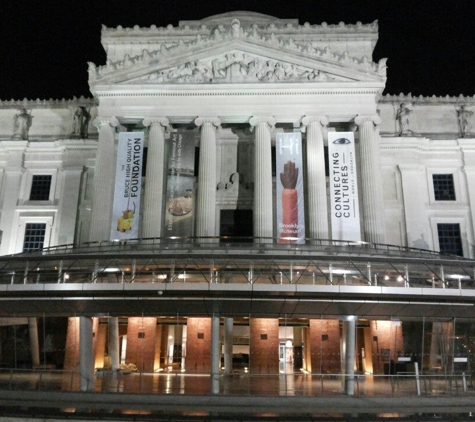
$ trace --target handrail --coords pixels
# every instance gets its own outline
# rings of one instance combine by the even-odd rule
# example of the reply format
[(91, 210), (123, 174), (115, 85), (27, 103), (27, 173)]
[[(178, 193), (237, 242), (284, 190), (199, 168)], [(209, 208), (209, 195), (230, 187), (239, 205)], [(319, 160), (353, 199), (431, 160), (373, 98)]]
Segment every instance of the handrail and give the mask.
[(305, 238), (303, 244), (277, 244), (277, 238), (269, 237), (244, 237), (214, 236), (198, 237), (194, 236), (186, 237), (173, 237), (136, 238), (117, 241), (102, 241), (86, 242), (77, 246), (73, 244), (66, 244), (47, 247), (40, 250), (11, 255), (8, 257), (28, 257), (40, 255), (61, 254), (85, 254), (97, 252), (109, 252), (120, 251), (127, 247), (132, 247), (142, 250), (152, 249), (156, 251), (161, 250), (168, 250), (172, 247), (200, 248), (200, 250), (212, 249), (216, 250), (217, 244), (221, 250), (240, 249), (275, 251), (323, 252), (346, 253), (354, 254), (361, 253), (373, 255), (380, 255), (403, 256), (407, 254), (414, 256), (439, 258), (460, 261), (465, 261), (469, 259), (459, 256), (443, 254), (436, 251), (396, 245), (349, 241), (345, 240), (319, 239)]

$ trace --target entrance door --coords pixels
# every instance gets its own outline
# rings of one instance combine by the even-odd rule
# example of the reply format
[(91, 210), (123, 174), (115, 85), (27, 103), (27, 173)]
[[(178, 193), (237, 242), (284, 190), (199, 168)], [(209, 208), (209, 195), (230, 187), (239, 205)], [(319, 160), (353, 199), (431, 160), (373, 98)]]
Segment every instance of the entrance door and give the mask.
[(221, 210), (220, 219), (220, 237), (228, 237), (225, 239), (221, 239), (221, 242), (226, 243), (252, 243), (253, 229), (253, 215), (252, 210), (246, 209), (238, 209), (234, 210)]

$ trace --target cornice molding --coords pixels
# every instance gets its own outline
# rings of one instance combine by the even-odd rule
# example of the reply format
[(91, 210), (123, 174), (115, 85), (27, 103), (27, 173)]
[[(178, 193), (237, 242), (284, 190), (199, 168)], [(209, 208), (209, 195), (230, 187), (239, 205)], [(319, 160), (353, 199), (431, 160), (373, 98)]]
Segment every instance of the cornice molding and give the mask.
[(48, 99), (50, 100), (42, 99), (30, 100), (25, 98), (22, 100), (0, 100), (0, 109), (16, 109), (20, 107), (24, 107), (29, 109), (33, 108), (37, 109), (42, 108), (65, 108), (83, 106), (89, 107), (96, 106), (97, 104), (96, 100), (92, 98), (86, 98), (82, 96), (79, 98), (74, 97), (71, 99)]
[(228, 91), (194, 91), (190, 90), (176, 91), (171, 91), (165, 90), (166, 86), (161, 86), (160, 89), (164, 89), (160, 92), (143, 92), (136, 88), (136, 92), (104, 92), (99, 89), (97, 93), (98, 98), (131, 97), (189, 97), (228, 96), (278, 96), (282, 95), (286, 96), (317, 95), (340, 95), (363, 94), (376, 95), (380, 89), (347, 89), (345, 90), (337, 89), (319, 90), (321, 89), (312, 90), (308, 90), (308, 86), (301, 90), (275, 90), (258, 88), (254, 89), (249, 89), (245, 88), (239, 89), (234, 88)]
[(378, 102), (383, 103), (398, 104), (401, 102), (410, 103), (413, 105), (417, 104), (438, 105), (450, 104), (457, 105), (468, 105), (475, 106), (475, 96), (464, 96), (461, 94), (458, 96), (427, 96), (414, 96), (413, 97), (411, 93), (407, 94), (401, 93), (398, 95), (389, 95), (389, 94), (381, 96)]
[(118, 38), (126, 36), (147, 37), (154, 35), (170, 36), (171, 35), (209, 35), (213, 29), (217, 27), (222, 30), (227, 26), (232, 25), (232, 20), (238, 20), (242, 21), (247, 29), (255, 29), (262, 33), (297, 34), (326, 34), (330, 33), (347, 34), (372, 34), (376, 35), (378, 31), (378, 21), (376, 20), (371, 23), (365, 24), (359, 21), (355, 24), (346, 24), (343, 22), (336, 24), (329, 24), (325, 21), (320, 24), (311, 24), (307, 21), (302, 25), (299, 24), (297, 19), (281, 19), (271, 16), (259, 14), (251, 12), (232, 12), (223, 14), (212, 16), (199, 21), (181, 21), (177, 27), (170, 24), (165, 27), (158, 27), (154, 24), (149, 27), (141, 27), (137, 25), (133, 27), (123, 27), (119, 25), (115, 28), (109, 27), (102, 25), (102, 37)]

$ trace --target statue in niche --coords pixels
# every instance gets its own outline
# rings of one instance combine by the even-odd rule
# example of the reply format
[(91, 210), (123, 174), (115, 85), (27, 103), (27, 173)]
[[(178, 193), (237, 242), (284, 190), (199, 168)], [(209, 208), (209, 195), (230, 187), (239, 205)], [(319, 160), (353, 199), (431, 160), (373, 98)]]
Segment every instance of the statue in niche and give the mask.
[(396, 118), (399, 124), (399, 136), (406, 134), (410, 132), (409, 127), (409, 119), (410, 113), (411, 115), (413, 111), (408, 108), (405, 103), (401, 103), (399, 109), (398, 109), (396, 114)]
[(429, 250), (430, 248), (429, 244), (425, 241), (424, 236), (424, 234), (421, 234), (419, 239), (416, 240), (411, 243), (413, 243), (412, 247), (415, 248), (420, 249)]
[(72, 136), (84, 139), (88, 137), (88, 124), (91, 117), (89, 113), (86, 108), (82, 106), (77, 108), (73, 118), (73, 125)]
[(463, 105), (455, 112), (457, 112), (458, 122), (460, 134), (462, 138), (466, 136), (466, 135), (470, 133), (470, 125), (469, 120), (470, 116), (475, 112), (467, 110), (465, 106)]
[(28, 140), (28, 133), (32, 123), (33, 115), (29, 114), (26, 108), (22, 108), (19, 113), (14, 116), (13, 125), (13, 134), (12, 138), (17, 139)]

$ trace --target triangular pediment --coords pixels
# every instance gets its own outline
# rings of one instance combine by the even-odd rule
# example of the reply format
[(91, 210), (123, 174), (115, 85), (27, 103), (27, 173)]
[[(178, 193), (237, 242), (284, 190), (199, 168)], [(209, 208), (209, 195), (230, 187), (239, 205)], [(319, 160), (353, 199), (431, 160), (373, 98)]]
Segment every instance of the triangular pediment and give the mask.
[(144, 51), (142, 55), (132, 58), (127, 56), (121, 61), (97, 68), (90, 63), (89, 81), (92, 86), (98, 84), (129, 85), (188, 84), (276, 83), (303, 82), (308, 83), (331, 82), (384, 82), (386, 77), (385, 61), (377, 64), (365, 59), (358, 60), (350, 57), (346, 54), (335, 54), (327, 48), (322, 50), (288, 41), (282, 41), (275, 37), (264, 39), (258, 36), (225, 36), (221, 34), (207, 39), (199, 39), (169, 47), (162, 46), (158, 51)]

